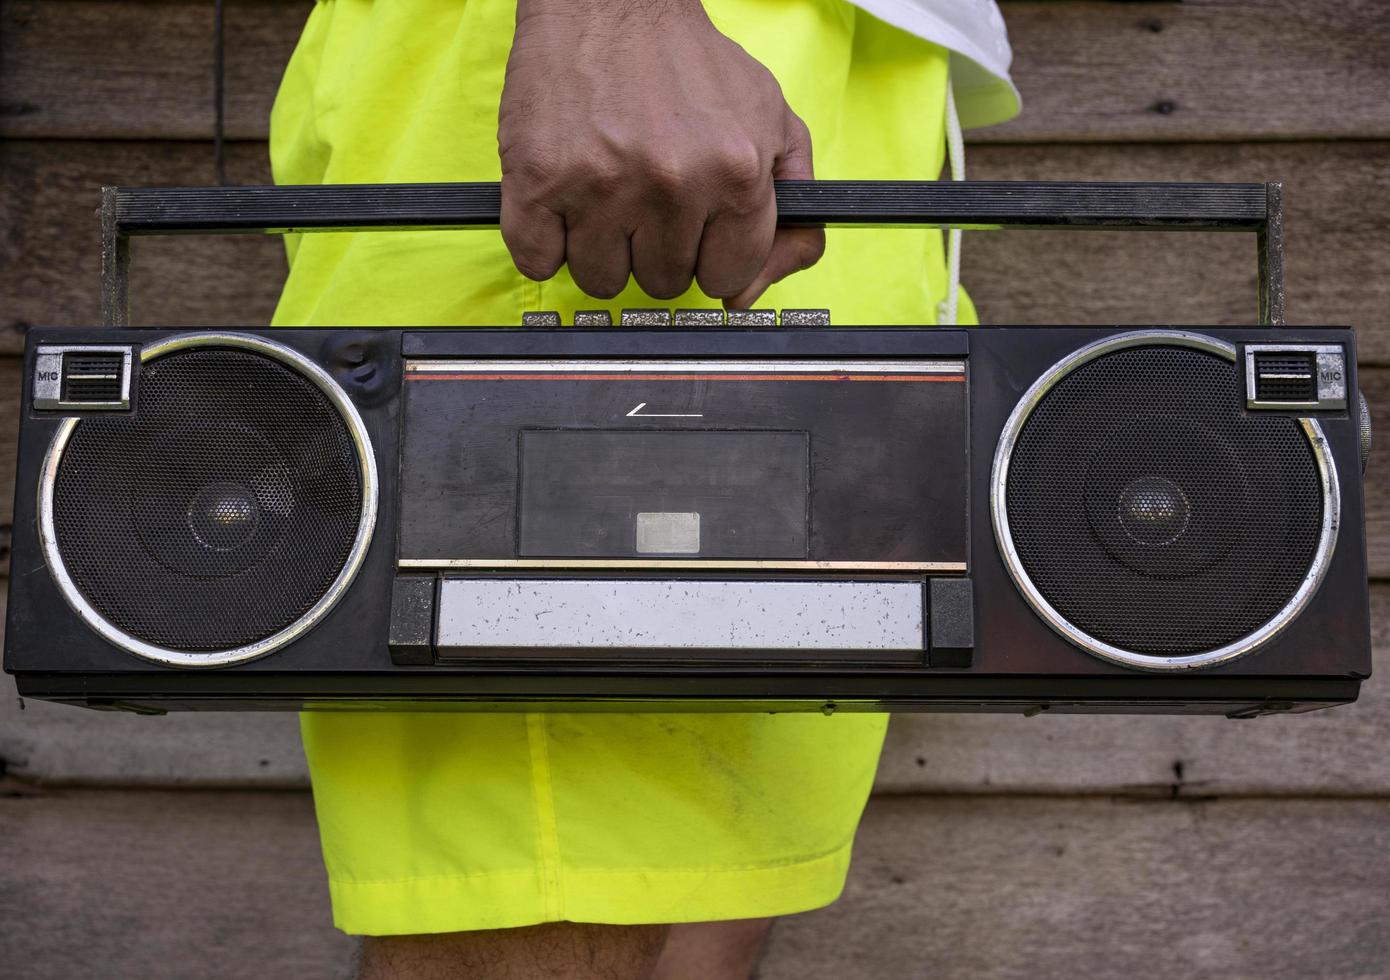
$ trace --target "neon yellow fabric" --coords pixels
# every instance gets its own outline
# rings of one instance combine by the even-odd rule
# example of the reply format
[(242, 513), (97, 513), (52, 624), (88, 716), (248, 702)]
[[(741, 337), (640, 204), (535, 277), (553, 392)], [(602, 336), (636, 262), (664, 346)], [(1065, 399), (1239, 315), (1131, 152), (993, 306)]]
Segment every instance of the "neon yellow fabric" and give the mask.
[[(301, 719), (337, 925), (356, 934), (422, 933), (518, 926), (562, 919), (611, 923), (676, 922), (784, 914), (829, 904), (843, 887), (855, 827), (870, 788), (886, 724), (886, 715), (311, 713)], [(272, 116), (271, 148), (275, 177), (281, 183), (497, 180), (496, 115), (515, 7), (504, 0), (319, 0), (285, 76)], [(771, 69), (813, 134), (818, 176), (832, 178), (932, 178), (942, 165), (946, 52), (878, 22), (840, 0), (705, 0), (715, 24)], [(291, 270), (274, 322), (278, 325), (503, 325), (519, 323), (523, 310), (665, 305), (715, 306), (697, 293), (659, 305), (632, 287), (607, 305), (582, 297), (565, 272), (540, 285), (517, 274), (496, 231), (312, 235), (287, 241)], [(931, 323), (945, 287), (941, 237), (938, 232), (835, 230), (820, 265), (770, 289), (760, 306), (829, 306), (837, 323)]]

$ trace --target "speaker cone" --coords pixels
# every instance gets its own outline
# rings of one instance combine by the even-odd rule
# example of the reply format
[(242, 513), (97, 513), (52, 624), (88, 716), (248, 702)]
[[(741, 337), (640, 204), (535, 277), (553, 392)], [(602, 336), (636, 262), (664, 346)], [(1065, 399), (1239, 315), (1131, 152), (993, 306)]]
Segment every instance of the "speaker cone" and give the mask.
[(376, 473), (369, 440), (356, 409), (329, 375), (294, 351), (257, 337), (208, 334), (176, 338), (143, 351), (136, 412), (66, 421), (48, 452), (41, 494), (41, 527), (49, 563), (66, 596), (86, 621), (112, 642), (146, 658), (181, 666), (233, 664), (266, 654), (304, 632), (331, 608), (353, 577), (370, 540), (375, 517)]
[(1338, 500), (1336, 474), (1316, 420), (1244, 411), (1233, 346), (1197, 335), (1163, 331), (1120, 335), (1085, 348), (1053, 366), (1023, 397), (1005, 426), (995, 458), (991, 503), (1000, 554), (1023, 595), (1053, 628), (1085, 650), (1117, 663), (1152, 669), (1185, 669), (1229, 661), (1255, 648), (1290, 622), (1319, 584), (1335, 539)]

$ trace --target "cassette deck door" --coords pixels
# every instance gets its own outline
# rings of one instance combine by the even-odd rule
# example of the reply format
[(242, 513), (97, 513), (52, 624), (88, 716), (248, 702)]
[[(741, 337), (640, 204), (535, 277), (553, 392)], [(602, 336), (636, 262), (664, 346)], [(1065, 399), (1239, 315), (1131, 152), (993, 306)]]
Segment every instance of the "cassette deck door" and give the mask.
[(401, 472), (403, 490), (398, 545), (399, 566), (410, 569), (654, 569), (952, 573), (966, 572), (968, 506), (966, 365), (964, 359), (610, 360), (420, 358), (406, 362)]

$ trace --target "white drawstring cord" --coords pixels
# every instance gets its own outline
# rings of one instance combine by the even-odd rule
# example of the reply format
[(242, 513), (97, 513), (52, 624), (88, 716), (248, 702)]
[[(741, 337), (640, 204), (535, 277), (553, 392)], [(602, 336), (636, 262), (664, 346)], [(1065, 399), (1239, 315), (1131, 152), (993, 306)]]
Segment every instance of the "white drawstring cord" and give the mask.
[[(948, 276), (948, 287), (946, 297), (938, 307), (938, 324), (955, 326), (958, 322), (959, 301), (960, 260), (962, 231), (957, 228), (948, 230), (947, 256)], [(964, 143), (950, 76), (948, 71), (945, 106), (945, 116), (947, 149), (952, 181), (961, 181), (965, 179)]]

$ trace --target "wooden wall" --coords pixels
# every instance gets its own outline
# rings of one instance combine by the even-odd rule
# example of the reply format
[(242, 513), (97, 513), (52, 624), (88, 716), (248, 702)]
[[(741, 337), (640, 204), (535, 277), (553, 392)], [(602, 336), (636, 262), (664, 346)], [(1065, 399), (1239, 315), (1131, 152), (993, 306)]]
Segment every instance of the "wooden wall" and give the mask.
[[(778, 927), (764, 977), (1379, 976), (1390, 974), (1390, 766), (1390, 694), (1374, 679), (1358, 705), (1310, 716), (1231, 722), (1222, 719), (902, 716), (895, 719), (844, 901)], [(1184, 3), (1017, 0), (1006, 4), (1027, 111), (1019, 121), (975, 134), (968, 161), (972, 177), (1285, 181), (1291, 322), (1347, 322), (1359, 330), (1364, 385), (1382, 432), (1390, 433), (1390, 10), (1381, 0), (1190, 0)], [(138, 718), (19, 702), (7, 677), (0, 696), (0, 964), (23, 963), (26, 977), (341, 976), (351, 944), (331, 930), (294, 718), (262, 715)], [(90, 324), (98, 318), (97, 188), (101, 185), (211, 182), (211, 4), (189, 0), (0, 0), (0, 524), (9, 519), (21, 342), (31, 324)], [(998, 233), (966, 236), (966, 278), (988, 322), (1241, 323), (1254, 318), (1254, 243), (1243, 236)], [(134, 322), (177, 325), (263, 323), (274, 303), (283, 261), (273, 239), (142, 239), (135, 243)], [(236, 182), (266, 181), (265, 123), (276, 83), (309, 4), (284, 0), (227, 0), (228, 174)], [(1378, 645), (1390, 635), (1390, 458), (1378, 451), (1368, 474), (1370, 550)]]

